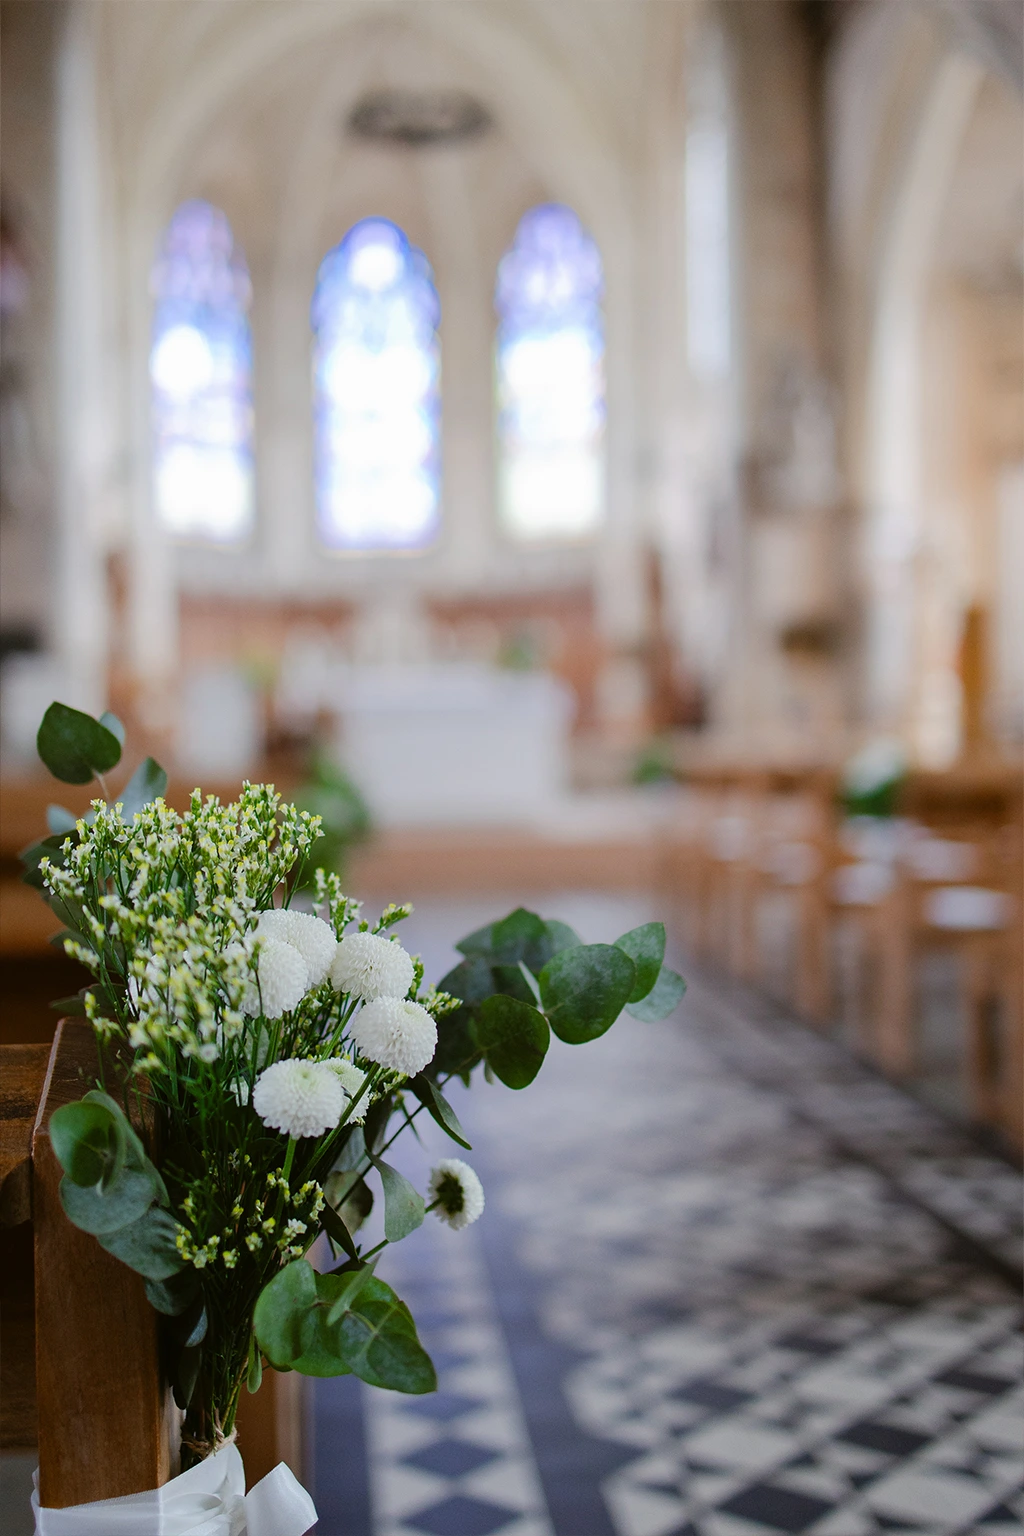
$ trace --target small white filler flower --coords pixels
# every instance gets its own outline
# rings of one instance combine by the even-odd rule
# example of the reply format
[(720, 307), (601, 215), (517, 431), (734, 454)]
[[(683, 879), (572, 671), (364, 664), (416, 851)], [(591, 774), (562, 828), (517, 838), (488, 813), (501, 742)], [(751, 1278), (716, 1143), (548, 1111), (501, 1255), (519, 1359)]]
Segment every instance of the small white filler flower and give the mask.
[[(328, 1059), (322, 1064), (336, 1073), (347, 1102), (353, 1099), (360, 1093), (367, 1076), (346, 1057)], [(369, 1096), (365, 1094), (348, 1118), (349, 1123), (358, 1124), (363, 1123), (369, 1102)]]
[(262, 1072), (253, 1090), (253, 1106), (264, 1124), (297, 1139), (322, 1135), (338, 1125), (344, 1108), (345, 1096), (339, 1075), (324, 1063), (292, 1058), (275, 1063)]
[(258, 989), (254, 983), (248, 987), (242, 1000), (242, 1011), (254, 1017), (260, 1014), (271, 1020), (296, 1007), (308, 989), (308, 966), (301, 954), (292, 944), (269, 937), (262, 939), (257, 963)]
[(367, 932), (358, 932), (342, 937), (329, 970), (334, 989), (369, 1002), (383, 997), (404, 998), (412, 983), (414, 972), (412, 959), (397, 941)]
[(419, 1004), (399, 997), (390, 996), (377, 998), (365, 1004), (355, 1015), (349, 1027), (360, 1056), (407, 1076), (415, 1076), (430, 1062), (436, 1049), (437, 1033), (435, 1021), (428, 1011)]
[(260, 914), (256, 930), (258, 935), (290, 944), (300, 953), (308, 968), (308, 988), (318, 986), (326, 978), (338, 947), (338, 942), (332, 929), (326, 921), (309, 913), (282, 908), (267, 910)]
[(483, 1212), (485, 1200), (482, 1185), (475, 1171), (461, 1159), (442, 1159), (432, 1170), (429, 1185), (429, 1204), (433, 1204), (436, 1215), (454, 1229), (459, 1230), (476, 1221)]

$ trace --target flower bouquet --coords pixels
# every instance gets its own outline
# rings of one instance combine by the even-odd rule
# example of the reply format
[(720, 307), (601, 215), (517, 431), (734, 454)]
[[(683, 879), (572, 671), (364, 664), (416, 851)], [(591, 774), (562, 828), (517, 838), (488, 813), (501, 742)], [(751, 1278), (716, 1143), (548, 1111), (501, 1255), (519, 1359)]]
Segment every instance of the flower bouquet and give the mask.
[[(183, 815), (165, 804), (166, 774), (148, 758), (113, 801), (102, 777), (120, 761), (124, 733), (119, 721), (52, 704), (39, 728), (38, 749), (47, 768), (66, 783), (98, 782), (103, 794), (82, 819), (51, 806), (50, 835), (26, 852), (27, 879), (42, 890), (64, 927), (63, 945), (95, 978), (79, 995), (56, 1006), (88, 1017), (98, 1041), (96, 1086), (52, 1116), (49, 1136), (64, 1173), (60, 1197), (68, 1218), (145, 1279), (147, 1297), (164, 1319), (171, 1386), (182, 1416), (182, 1466), (199, 1463), (231, 1440), (241, 1391), (258, 1389), (265, 1366), (323, 1377), (351, 1373), (370, 1384), (409, 1393), (431, 1392), (437, 1381), (409, 1310), (375, 1270), (382, 1250), (416, 1230), (430, 1211), (456, 1229), (475, 1221), (484, 1207), (480, 1182), (461, 1157), (442, 1159), (421, 1193), (387, 1160), (391, 1143), (425, 1111), (462, 1150), (470, 1146), (443, 1089), (453, 1076), (468, 1084), (477, 1068), (515, 1090), (528, 1086), (541, 1067), (552, 1034), (578, 1045), (604, 1034), (624, 1008), (645, 1021), (666, 1017), (682, 995), (685, 983), (663, 964), (665, 928), (650, 922), (612, 944), (584, 945), (570, 928), (521, 908), (461, 940), (462, 961), (436, 986), (424, 986), (423, 967), (393, 935), (411, 908), (392, 904), (371, 922), (331, 872), (313, 868), (319, 819), (282, 801), (271, 786), (246, 783), (232, 804), (194, 792)], [(359, 1236), (375, 1198), (384, 1197), (383, 1240), (368, 1248)], [(311, 910), (293, 904), (312, 872)], [(321, 1233), (320, 1265), (308, 1256)]]

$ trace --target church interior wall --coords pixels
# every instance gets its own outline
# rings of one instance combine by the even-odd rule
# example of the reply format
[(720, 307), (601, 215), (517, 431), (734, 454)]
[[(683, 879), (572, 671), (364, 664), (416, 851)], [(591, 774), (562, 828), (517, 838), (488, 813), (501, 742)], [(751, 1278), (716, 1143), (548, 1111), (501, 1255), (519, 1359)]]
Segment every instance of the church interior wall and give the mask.
[[(4, 622), (54, 647), (82, 700), (106, 686), (166, 727), (174, 712), (175, 671), (204, 644), (240, 656), (255, 613), (268, 634), (324, 626), (351, 650), (375, 612), (393, 616), (396, 655), (427, 633), (439, 653), (493, 657), (525, 631), (578, 691), (581, 725), (641, 737), (655, 717), (736, 737), (814, 740), (817, 751), (867, 728), (900, 729), (937, 761), (959, 741), (957, 678), (966, 612), (985, 609), (992, 638), (992, 730), (1013, 732), (1015, 676), (999, 580), (999, 539), (1012, 545), (1019, 445), (1019, 278), (1011, 241), (1021, 193), (1011, 145), (1021, 108), (1011, 83), (968, 47), (948, 8), (855, 4), (814, 30), (805, 9), (785, 2), (545, 6), (531, 1), (331, 5), (49, 5), (6, 4), (4, 195), (31, 258), (31, 307), (5, 327), (5, 351), (25, 350), (23, 404), (35, 461), (4, 477), (25, 508), (5, 516)], [(320, 547), (314, 521), (309, 306), (321, 257), (367, 213), (391, 217), (430, 258), (442, 306), (443, 530), (434, 547), (414, 555), (336, 555)], [(570, 204), (596, 238), (604, 264), (608, 417), (606, 522), (590, 541), (535, 546), (508, 540), (495, 519), (494, 273), (524, 211), (546, 199)], [(240, 549), (171, 541), (156, 524), (151, 494), (148, 366), (152, 259), (171, 212), (193, 195), (224, 209), (249, 268), (252, 286), (257, 525)], [(705, 378), (687, 362), (685, 157), (694, 61), (709, 27), (724, 38), (728, 97), (731, 357), (724, 377)], [(886, 313), (912, 311), (916, 378), (956, 377), (952, 394), (922, 383), (918, 394), (927, 538), (892, 590), (914, 589), (899, 671), (886, 636), (870, 534), (881, 516), (876, 431), (894, 391)], [(357, 139), (344, 126), (366, 91), (392, 85), (465, 89), (485, 106), (491, 129), (459, 145), (403, 150)], [(926, 155), (933, 165), (929, 235), (893, 262)], [(83, 201), (80, 167), (94, 202), (78, 244), (61, 252), (61, 175)], [(92, 137), (77, 134), (74, 103), (59, 96), (71, 57), (94, 93)], [(62, 302), (98, 353), (84, 374), (52, 325)], [(937, 82), (957, 76), (963, 120), (954, 133)], [(668, 654), (669, 702), (654, 703), (653, 654)], [(947, 699), (933, 730), (929, 689)], [(889, 678), (880, 695), (872, 643)], [(932, 118), (949, 141), (936, 149)]]

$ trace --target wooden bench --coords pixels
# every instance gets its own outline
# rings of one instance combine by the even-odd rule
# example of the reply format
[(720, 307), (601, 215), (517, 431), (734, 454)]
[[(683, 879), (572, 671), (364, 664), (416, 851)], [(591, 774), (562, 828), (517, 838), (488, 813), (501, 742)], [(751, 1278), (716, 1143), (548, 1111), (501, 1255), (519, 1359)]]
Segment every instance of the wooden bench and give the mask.
[[(0, 1209), (7, 1258), (0, 1268), (2, 1280), (2, 1410), (0, 1445), (6, 1451), (38, 1449), (40, 1503), (56, 1508), (144, 1491), (167, 1481), (176, 1471), (180, 1416), (160, 1374), (158, 1316), (146, 1300), (142, 1279), (66, 1220), (59, 1198), (60, 1169), (49, 1142), (48, 1123), (54, 1109), (81, 1096), (96, 1077), (96, 1045), (85, 1021), (64, 1019), (59, 1025), (52, 1045), (7, 1045), (0, 1047)], [(283, 1459), (303, 1477), (304, 1378), (267, 1371), (257, 1396), (244, 1395), (238, 1418), (238, 1441), (250, 1486)]]

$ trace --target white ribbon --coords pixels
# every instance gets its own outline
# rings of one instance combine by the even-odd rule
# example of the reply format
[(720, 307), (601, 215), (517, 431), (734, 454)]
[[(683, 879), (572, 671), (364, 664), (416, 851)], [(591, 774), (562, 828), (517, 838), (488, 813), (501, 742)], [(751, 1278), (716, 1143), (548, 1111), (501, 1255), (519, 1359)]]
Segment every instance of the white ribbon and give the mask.
[(42, 1507), (38, 1495), (38, 1471), (32, 1498), (36, 1536), (304, 1536), (318, 1519), (313, 1500), (282, 1461), (246, 1495), (242, 1457), (234, 1444), (230, 1443), (161, 1487), (138, 1494), (62, 1508)]

